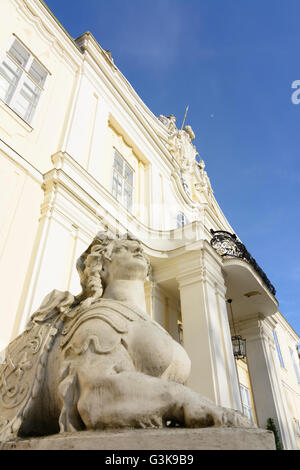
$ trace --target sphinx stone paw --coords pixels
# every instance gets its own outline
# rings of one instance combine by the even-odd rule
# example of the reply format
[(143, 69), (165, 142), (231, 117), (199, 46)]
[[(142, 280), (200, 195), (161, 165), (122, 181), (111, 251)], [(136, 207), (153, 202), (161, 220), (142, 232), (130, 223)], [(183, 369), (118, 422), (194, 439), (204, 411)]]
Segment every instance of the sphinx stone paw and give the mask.
[(193, 404), (189, 404), (184, 407), (184, 416), (185, 426), (191, 428), (198, 428), (216, 426), (241, 427), (246, 428), (256, 428), (255, 424), (251, 422), (248, 418), (238, 411), (232, 409), (221, 407), (211, 404), (204, 404), (196, 406)]
[(225, 426), (237, 427), (248, 428), (256, 428), (257, 426), (248, 418), (240, 412), (236, 410), (223, 408), (222, 421), (222, 425)]

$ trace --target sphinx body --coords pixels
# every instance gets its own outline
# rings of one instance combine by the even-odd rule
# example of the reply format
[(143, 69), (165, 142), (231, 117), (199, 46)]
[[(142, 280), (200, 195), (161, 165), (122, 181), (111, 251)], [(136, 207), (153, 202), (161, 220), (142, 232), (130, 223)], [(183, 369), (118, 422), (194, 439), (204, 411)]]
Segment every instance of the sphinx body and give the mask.
[(49, 354), (44, 378), (30, 415), (22, 424), (21, 433), (28, 435), (34, 433), (50, 433), (59, 431), (67, 431), (116, 427), (161, 427), (168, 418), (168, 411), (162, 409), (167, 403), (158, 403), (161, 399), (160, 394), (169, 393), (162, 387), (154, 404), (154, 393), (148, 391), (148, 387), (156, 381), (164, 383), (170, 381), (182, 385), (188, 377), (190, 370), (190, 361), (184, 349), (158, 324), (152, 320), (147, 314), (128, 304), (108, 299), (100, 299), (77, 317), (64, 321)]
[[(238, 412), (217, 406), (185, 386), (190, 372), (190, 361), (184, 349), (170, 335), (131, 300), (138, 296), (138, 285), (143, 283), (147, 269), (147, 264), (137, 242), (129, 241), (110, 248), (109, 257), (106, 268), (101, 264), (102, 279), (105, 284), (104, 293), (99, 287), (80, 297), (79, 302), (67, 292), (54, 291), (32, 317), (25, 332), (8, 346), (6, 362), (0, 371), (0, 441), (12, 435), (25, 436), (50, 434), (60, 432), (73, 432), (86, 429), (99, 429), (133, 427), (160, 427), (170, 425), (193, 427), (218, 426), (224, 425), (253, 427), (251, 423)], [(85, 273), (87, 268), (94, 287), (98, 268), (99, 248), (99, 237), (97, 243), (91, 244), (84, 257)], [(122, 272), (120, 265), (121, 260), (126, 265)], [(84, 275), (82, 285), (87, 285)]]

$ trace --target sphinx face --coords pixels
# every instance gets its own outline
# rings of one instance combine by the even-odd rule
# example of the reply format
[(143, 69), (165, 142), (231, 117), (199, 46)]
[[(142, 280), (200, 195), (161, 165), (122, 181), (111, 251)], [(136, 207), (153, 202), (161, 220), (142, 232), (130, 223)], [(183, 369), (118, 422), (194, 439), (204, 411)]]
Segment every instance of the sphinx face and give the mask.
[(105, 260), (103, 267), (103, 272), (101, 276), (105, 282), (106, 286), (111, 280), (138, 280), (145, 281), (148, 271), (148, 262), (139, 243), (134, 240), (117, 240), (115, 243), (110, 260)]

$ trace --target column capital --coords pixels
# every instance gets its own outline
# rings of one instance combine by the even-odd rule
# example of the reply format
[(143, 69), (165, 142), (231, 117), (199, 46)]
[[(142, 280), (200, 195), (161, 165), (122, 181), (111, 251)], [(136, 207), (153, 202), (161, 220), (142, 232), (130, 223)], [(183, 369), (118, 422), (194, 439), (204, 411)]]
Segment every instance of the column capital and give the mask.
[(260, 340), (264, 339), (268, 341), (272, 346), (274, 343), (273, 331), (277, 324), (277, 322), (274, 317), (265, 317), (263, 314), (259, 313), (254, 317), (238, 322), (238, 328), (242, 335), (246, 336), (247, 342), (254, 341), (260, 339)]
[(202, 282), (207, 282), (224, 293), (226, 290), (224, 279), (221, 267), (222, 265), (219, 259), (216, 257), (214, 252), (206, 249), (206, 245), (202, 245), (202, 247), (196, 250), (188, 251), (176, 259), (177, 269), (177, 273), (176, 278), (180, 288), (187, 285)]
[(146, 280), (144, 284), (145, 293), (151, 295), (162, 296), (161, 289), (161, 288), (158, 283), (158, 282), (151, 280)]
[(192, 254), (188, 254), (181, 264), (177, 277), (179, 285), (185, 348), (192, 361), (192, 372), (189, 381), (191, 388), (200, 392), (222, 406), (226, 406), (237, 409), (241, 409), (237, 375), (232, 349), (231, 339), (225, 301), (225, 285), (221, 269), (205, 254), (204, 250), (200, 250)]

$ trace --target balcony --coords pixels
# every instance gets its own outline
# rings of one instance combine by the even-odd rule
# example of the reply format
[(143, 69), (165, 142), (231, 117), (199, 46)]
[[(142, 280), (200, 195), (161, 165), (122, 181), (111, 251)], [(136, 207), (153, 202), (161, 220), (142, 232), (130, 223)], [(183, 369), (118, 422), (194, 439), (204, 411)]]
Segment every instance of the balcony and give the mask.
[(257, 263), (256, 261), (246, 249), (245, 245), (238, 241), (237, 236), (226, 231), (215, 231), (211, 229), (210, 231), (213, 236), (210, 243), (213, 248), (223, 257), (233, 257), (245, 260), (252, 266), (272, 295), (276, 296), (276, 290), (264, 272)]

